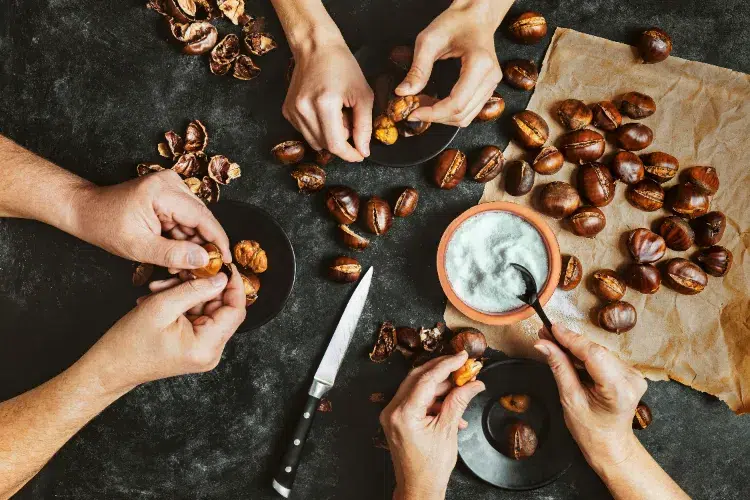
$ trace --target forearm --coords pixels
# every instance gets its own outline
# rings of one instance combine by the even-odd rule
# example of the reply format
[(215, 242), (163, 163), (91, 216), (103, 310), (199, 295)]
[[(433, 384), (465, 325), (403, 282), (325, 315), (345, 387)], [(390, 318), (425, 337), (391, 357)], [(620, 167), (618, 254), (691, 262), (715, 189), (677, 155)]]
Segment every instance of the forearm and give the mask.
[(88, 422), (105, 408), (127, 391), (107, 389), (100, 370), (95, 360), (85, 356), (66, 371), (38, 387), (7, 401), (0, 403), (0, 499), (8, 498), (32, 478), (61, 447)]
[(308, 51), (316, 45), (332, 40), (343, 40), (342, 36), (338, 28), (324, 7), (321, 0), (271, 0), (276, 11), (292, 51), (295, 55), (302, 51)]

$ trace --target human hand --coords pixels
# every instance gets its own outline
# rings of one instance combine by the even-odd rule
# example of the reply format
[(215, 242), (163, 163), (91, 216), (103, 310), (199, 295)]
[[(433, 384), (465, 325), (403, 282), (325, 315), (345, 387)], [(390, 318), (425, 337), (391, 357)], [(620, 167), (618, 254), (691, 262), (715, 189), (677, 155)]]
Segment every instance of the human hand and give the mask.
[(461, 417), (471, 399), (484, 390), (484, 384), (479, 381), (471, 382), (461, 387), (455, 387), (450, 379), (451, 373), (459, 368), (466, 362), (468, 354), (463, 350), (459, 354), (437, 358), (413, 370), (402, 383), (394, 397), (380, 415), (380, 420), (387, 438), (396, 474), (397, 485), (393, 498), (401, 500), (435, 499), (444, 497), (450, 475), (457, 461), (457, 435), (459, 428), (465, 428), (467, 424)]
[[(372, 129), (373, 94), (356, 60), (342, 38), (339, 36), (307, 44), (295, 51), (295, 66), (289, 89), (282, 110), (284, 117), (300, 132), (314, 150), (325, 149), (346, 161), (359, 162), (370, 154), (369, 146)], [(351, 125), (343, 108), (351, 108)], [(347, 142), (351, 134), (355, 147)]]
[(465, 127), (469, 125), (495, 90), (503, 75), (495, 53), (494, 34), (512, 2), (493, 0), (455, 0), (452, 5), (436, 18), (416, 38), (412, 65), (405, 79), (394, 91), (401, 96), (419, 94), (428, 83), (435, 61), (452, 58), (461, 58), (460, 76), (449, 96), (433, 105), (418, 108), (408, 116), (410, 120), (442, 123), (455, 126)]
[(77, 236), (114, 254), (134, 261), (154, 264), (175, 269), (194, 269), (206, 265), (209, 259), (208, 254), (200, 245), (210, 241), (220, 248), (225, 262), (232, 262), (228, 237), (217, 220), (201, 201), (191, 192), (175, 172), (168, 170), (151, 174), (113, 186), (103, 187), (92, 186), (86, 189), (74, 200), (76, 219), (72, 232)]
[(639, 447), (632, 429), (632, 423), (637, 405), (647, 388), (647, 383), (640, 372), (626, 364), (603, 347), (559, 325), (553, 325), (553, 336), (576, 357), (580, 360), (593, 380), (593, 385), (582, 383), (574, 367), (573, 361), (550, 338), (545, 328), (540, 333), (540, 339), (534, 346), (544, 355), (556, 379), (567, 426), (590, 464), (597, 469), (620, 464), (626, 461)]

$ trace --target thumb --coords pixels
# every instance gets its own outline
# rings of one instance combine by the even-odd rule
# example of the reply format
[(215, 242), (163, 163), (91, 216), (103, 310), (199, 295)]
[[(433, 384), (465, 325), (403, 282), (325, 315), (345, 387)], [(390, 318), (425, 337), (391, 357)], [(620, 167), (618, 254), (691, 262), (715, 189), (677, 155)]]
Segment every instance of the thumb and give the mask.
[(444, 417), (447, 423), (453, 428), (457, 429), (462, 419), (462, 416), (468, 405), (474, 397), (485, 390), (485, 386), (483, 382), (479, 381), (475, 381), (464, 385), (464, 386), (455, 388), (448, 394), (443, 403), (441, 411), (441, 421)]
[(547, 340), (541, 340), (533, 346), (544, 355), (556, 381), (561, 400), (568, 401), (575, 399), (584, 392), (583, 387), (574, 367), (573, 363), (568, 355), (563, 352), (558, 346)]
[(439, 49), (435, 43), (428, 36), (424, 39), (418, 38), (415, 47), (414, 56), (411, 67), (402, 83), (397, 86), (394, 92), (399, 96), (414, 95), (422, 91), (428, 82), (433, 68), (434, 63), (437, 58)]
[(146, 302), (154, 311), (154, 315), (159, 323), (165, 326), (173, 322), (180, 316), (195, 306), (210, 301), (222, 292), (227, 284), (228, 278), (224, 273), (220, 272), (211, 278), (191, 280), (154, 295), (153, 300)]
[(151, 245), (150, 251), (151, 257), (150, 262), (154, 264), (169, 268), (184, 269), (196, 269), (207, 265), (209, 261), (209, 255), (201, 246), (196, 243), (188, 241), (169, 239), (158, 235)]

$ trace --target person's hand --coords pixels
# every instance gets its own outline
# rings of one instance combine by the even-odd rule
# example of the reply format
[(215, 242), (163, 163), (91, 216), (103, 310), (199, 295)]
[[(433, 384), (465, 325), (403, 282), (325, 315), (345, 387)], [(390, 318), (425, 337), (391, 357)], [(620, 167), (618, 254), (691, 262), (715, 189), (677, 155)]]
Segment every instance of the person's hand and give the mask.
[(387, 438), (396, 473), (397, 487), (393, 498), (401, 500), (435, 499), (444, 497), (450, 475), (457, 461), (457, 435), (459, 428), (465, 428), (466, 423), (461, 417), (472, 398), (484, 390), (484, 384), (479, 381), (471, 382), (461, 387), (455, 388), (450, 378), (451, 373), (461, 367), (467, 360), (467, 353), (463, 351), (456, 355), (437, 358), (413, 370), (402, 383), (393, 399), (380, 415), (380, 420)]
[(553, 325), (553, 336), (576, 357), (580, 360), (595, 384), (582, 383), (571, 359), (553, 342), (549, 340), (549, 334), (544, 328), (540, 333), (540, 340), (534, 346), (544, 354), (556, 380), (567, 426), (590, 464), (595, 467), (616, 466), (626, 461), (639, 447), (632, 429), (632, 423), (637, 405), (647, 388), (647, 383), (640, 372), (624, 363), (605, 348), (559, 325)]
[(461, 58), (460, 76), (449, 96), (433, 105), (418, 108), (410, 114), (409, 120), (441, 123), (463, 127), (469, 125), (495, 90), (502, 77), (502, 72), (495, 52), (494, 33), (512, 2), (493, 0), (455, 0), (453, 4), (420, 33), (416, 39), (412, 65), (405, 79), (394, 91), (399, 96), (419, 94), (428, 83), (435, 61), (452, 58)]
[(138, 305), (115, 324), (92, 348), (85, 356), (96, 361), (103, 373), (104, 384), (117, 389), (128, 389), (145, 382), (178, 375), (211, 370), (219, 363), (224, 346), (244, 319), (246, 313), (244, 288), (239, 272), (232, 266), (234, 272), (230, 281), (224, 273), (219, 273), (211, 278), (181, 282), (176, 278), (161, 282), (155, 282), (150, 285), (155, 292), (139, 300)]
[[(295, 52), (295, 66), (289, 89), (282, 110), (284, 117), (300, 132), (314, 150), (325, 149), (346, 161), (358, 162), (369, 156), (372, 125), (373, 94), (357, 62), (344, 41), (339, 36), (328, 40), (308, 44)], [(350, 126), (343, 108), (350, 108), (352, 113)], [(347, 142), (351, 134), (355, 147)]]
[(210, 241), (220, 248), (225, 262), (232, 262), (228, 236), (213, 215), (199, 199), (191, 193), (177, 173), (168, 170), (151, 174), (113, 186), (103, 187), (91, 186), (73, 201), (77, 205), (74, 229), (75, 235), (114, 254), (134, 261), (154, 264), (174, 269), (194, 269), (207, 265), (209, 256), (199, 245)]

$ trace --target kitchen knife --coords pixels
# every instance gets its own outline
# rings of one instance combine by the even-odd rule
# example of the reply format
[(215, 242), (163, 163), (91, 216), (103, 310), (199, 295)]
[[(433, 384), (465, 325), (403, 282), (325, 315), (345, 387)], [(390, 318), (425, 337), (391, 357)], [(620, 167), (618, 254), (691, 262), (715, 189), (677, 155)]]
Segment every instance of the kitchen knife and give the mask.
[(336, 328), (324, 355), (315, 374), (302, 415), (297, 424), (292, 437), (292, 441), (288, 446), (272, 484), (273, 488), (285, 498), (289, 497), (291, 490), (299, 465), (302, 450), (304, 445), (320, 400), (331, 388), (334, 384), (335, 378), (357, 325), (366, 301), (370, 287), (374, 268), (370, 268), (360, 281), (352, 295)]

